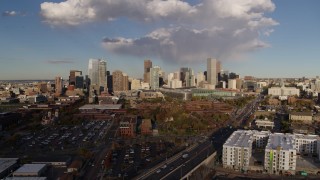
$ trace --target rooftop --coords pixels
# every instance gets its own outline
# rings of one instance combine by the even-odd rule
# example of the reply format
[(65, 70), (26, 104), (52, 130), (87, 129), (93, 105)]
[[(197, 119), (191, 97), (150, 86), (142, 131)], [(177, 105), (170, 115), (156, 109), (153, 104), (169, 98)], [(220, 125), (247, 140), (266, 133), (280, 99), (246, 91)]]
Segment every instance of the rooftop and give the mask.
[(17, 163), (18, 159), (19, 158), (0, 158), (0, 173), (4, 171), (8, 168)]
[(37, 173), (43, 169), (46, 165), (47, 164), (24, 164), (24, 165), (15, 171), (14, 174), (17, 173)]
[(294, 135), (290, 134), (276, 133), (274, 134), (270, 134), (266, 148), (267, 149), (278, 150), (276, 149), (280, 147), (284, 150), (294, 150)]
[(108, 110), (121, 109), (121, 106), (123, 105), (119, 104), (105, 104), (101, 105), (93, 104), (87, 104), (79, 108), (79, 110), (97, 109), (102, 110)]
[(233, 133), (228, 139), (224, 145), (228, 146), (245, 147), (250, 147), (252, 143), (252, 133), (251, 131), (247, 131), (240, 130), (233, 132)]
[(5, 178), (5, 180), (47, 180), (47, 178), (45, 177), (9, 177)]
[(312, 112), (290, 112), (290, 115), (305, 116), (312, 116)]
[(317, 139), (315, 140), (320, 140), (320, 137), (317, 135), (310, 135), (298, 134), (294, 134), (295, 136), (295, 138), (304, 139), (308, 139), (312, 140)]

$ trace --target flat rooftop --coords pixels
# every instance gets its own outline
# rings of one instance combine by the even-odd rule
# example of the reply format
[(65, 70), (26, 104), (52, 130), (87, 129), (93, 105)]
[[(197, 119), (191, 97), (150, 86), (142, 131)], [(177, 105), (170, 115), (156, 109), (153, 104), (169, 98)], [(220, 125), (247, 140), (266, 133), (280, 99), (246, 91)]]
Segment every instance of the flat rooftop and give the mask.
[(87, 104), (79, 108), (79, 110), (88, 110), (92, 109), (105, 110), (110, 110), (121, 109), (121, 106), (123, 105), (119, 104), (105, 104), (101, 105), (93, 104)]
[(17, 174), (30, 173), (37, 173), (43, 169), (46, 165), (47, 164), (24, 164), (23, 166), (16, 170), (13, 174)]
[(294, 134), (295, 136), (295, 138), (304, 139), (316, 140), (320, 140), (320, 137), (317, 135), (310, 135), (298, 134)]
[(266, 149), (270, 149), (275, 150), (279, 147), (280, 147), (284, 150), (294, 150), (294, 135), (290, 134), (274, 133), (276, 134), (270, 134), (266, 148)]
[(8, 168), (9, 168), (13, 165), (17, 163), (18, 159), (19, 158), (0, 158), (0, 173), (4, 171)]
[(252, 133), (251, 131), (247, 131), (240, 130), (233, 132), (233, 133), (228, 139), (224, 145), (228, 146), (243, 147), (250, 147), (252, 143)]
[(47, 177), (8, 177), (6, 178), (4, 179), (6, 180), (47, 180)]

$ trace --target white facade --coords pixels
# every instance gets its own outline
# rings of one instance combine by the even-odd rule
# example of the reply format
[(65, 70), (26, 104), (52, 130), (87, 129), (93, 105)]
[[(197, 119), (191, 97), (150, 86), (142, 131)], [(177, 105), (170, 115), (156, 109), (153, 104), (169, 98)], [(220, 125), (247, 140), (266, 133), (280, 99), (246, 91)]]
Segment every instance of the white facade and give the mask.
[(224, 168), (230, 168), (238, 170), (248, 170), (249, 165), (249, 161), (252, 153), (252, 143), (253, 139), (252, 135), (252, 131), (247, 131), (240, 130), (233, 132), (233, 133), (228, 139), (223, 146), (223, 154), (222, 159)]
[(136, 90), (141, 89), (142, 85), (141, 87), (141, 81), (138, 79), (132, 79), (131, 84), (131, 90)]
[(216, 84), (217, 86), (217, 60), (212, 58), (208, 58), (207, 61), (207, 79), (208, 83), (215, 86)]
[(295, 147), (297, 151), (297, 153), (306, 154), (317, 154), (320, 144), (320, 140), (319, 136), (315, 135), (311, 135), (295, 134)]
[(236, 79), (229, 79), (228, 82), (228, 89), (237, 89), (236, 83)]
[(97, 59), (91, 59), (89, 60), (88, 69), (88, 75), (90, 79), (90, 84), (93, 85), (99, 85), (99, 60)]
[(161, 70), (159, 66), (155, 66), (152, 68), (150, 68), (150, 88), (153, 89), (158, 89), (159, 87), (159, 76), (160, 70)]
[(296, 150), (294, 146), (295, 141), (294, 140), (294, 135), (290, 134), (275, 133), (270, 135), (268, 141), (265, 151), (265, 155), (264, 168), (268, 173), (273, 174), (283, 174), (287, 172), (294, 174), (296, 167)]
[(100, 60), (99, 63), (99, 85), (100, 87), (104, 87), (105, 91), (107, 88), (107, 65), (106, 61), (102, 60)]
[(266, 82), (257, 82), (257, 88), (261, 88), (266, 87), (268, 83)]
[(199, 87), (200, 82), (205, 81), (205, 77), (203, 73), (202, 72), (198, 72), (197, 75), (197, 87)]
[(181, 88), (182, 86), (182, 81), (178, 79), (174, 79), (170, 81), (169, 82), (169, 87), (172, 88)]
[(295, 95), (299, 96), (300, 94), (300, 90), (298, 88), (292, 87), (272, 87), (268, 89), (268, 95), (277, 96), (293, 96)]
[(255, 122), (257, 127), (260, 128), (269, 128), (273, 129), (274, 127), (274, 122), (269, 120), (261, 119), (256, 119)]

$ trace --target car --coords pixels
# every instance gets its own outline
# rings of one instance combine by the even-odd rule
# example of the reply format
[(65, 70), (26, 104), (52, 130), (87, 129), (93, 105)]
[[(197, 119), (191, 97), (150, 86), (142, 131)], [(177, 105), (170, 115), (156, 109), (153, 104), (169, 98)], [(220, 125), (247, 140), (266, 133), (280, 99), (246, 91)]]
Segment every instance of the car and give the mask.
[(166, 164), (161, 167), (163, 169), (167, 168), (167, 165)]
[(161, 171), (161, 169), (159, 169), (155, 172), (159, 174)]

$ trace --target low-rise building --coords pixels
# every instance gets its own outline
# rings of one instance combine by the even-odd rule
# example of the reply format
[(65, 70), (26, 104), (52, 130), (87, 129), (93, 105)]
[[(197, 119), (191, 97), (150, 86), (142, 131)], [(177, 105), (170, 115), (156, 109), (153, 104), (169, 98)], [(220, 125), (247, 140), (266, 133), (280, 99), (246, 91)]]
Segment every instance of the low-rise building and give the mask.
[(136, 129), (137, 117), (135, 116), (125, 116), (120, 122), (119, 129), (120, 127), (120, 135), (123, 137), (134, 137), (136, 134)]
[(18, 160), (20, 159), (16, 158), (0, 158), (0, 179), (2, 179), (7, 176), (13, 171), (18, 168)]
[(141, 126), (141, 135), (152, 135), (152, 126), (151, 119), (142, 119)]
[(266, 119), (256, 119), (255, 122), (257, 127), (260, 128), (269, 129), (273, 129), (274, 127), (274, 122), (270, 120)]
[(289, 118), (291, 121), (295, 121), (305, 123), (311, 124), (313, 121), (313, 117), (311, 112), (292, 112), (289, 114)]
[(38, 177), (42, 175), (46, 170), (47, 165), (45, 164), (24, 164), (23, 166), (18, 169), (14, 172), (13, 171), (13, 176), (27, 177), (29, 176), (34, 177)]
[(264, 169), (269, 173), (272, 174), (283, 174), (287, 173), (291, 174), (295, 174), (296, 166), (296, 152), (297, 152), (294, 145), (295, 144), (294, 137), (293, 135), (289, 134), (276, 133), (274, 134), (270, 134), (267, 145), (265, 149)]

